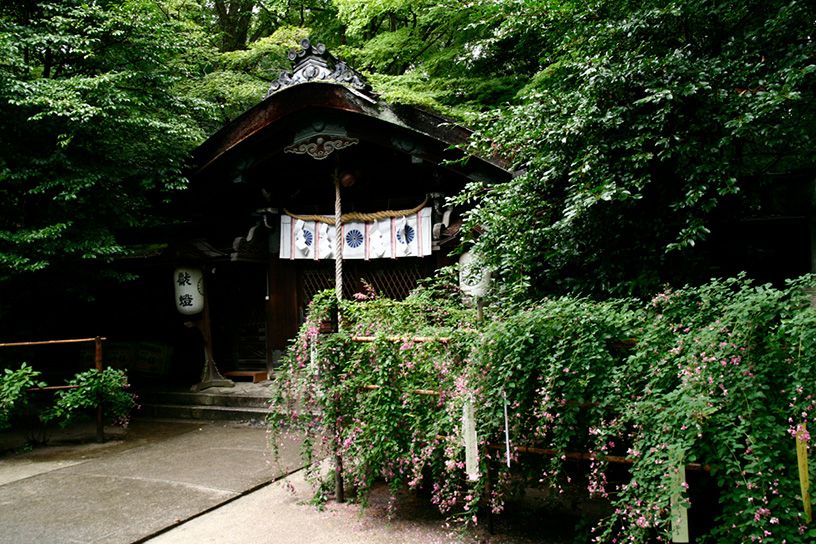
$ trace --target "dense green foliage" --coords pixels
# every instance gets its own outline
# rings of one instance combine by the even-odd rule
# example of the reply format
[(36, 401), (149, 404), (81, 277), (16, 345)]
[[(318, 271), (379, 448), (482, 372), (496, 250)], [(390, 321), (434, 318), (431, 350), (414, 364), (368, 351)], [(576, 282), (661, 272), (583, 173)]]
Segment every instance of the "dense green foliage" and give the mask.
[(90, 2), (68, 1), (3, 2), (0, 6), (0, 131), (3, 135), (0, 158), (0, 277), (45, 269), (54, 262), (112, 256), (123, 251), (114, 234), (119, 229), (142, 224), (156, 214), (166, 192), (182, 187), (185, 157), (202, 136), (194, 120), (200, 105), (173, 92), (174, 84), (190, 75), (179, 58), (185, 49), (195, 45), (180, 26), (167, 21), (151, 1)]
[(40, 373), (24, 363), (17, 370), (6, 368), (0, 376), (0, 430), (4, 430), (10, 427), (14, 417), (24, 412), (29, 406), (28, 389), (36, 387), (43, 387), (44, 383), (37, 380)]
[[(600, 543), (670, 541), (671, 496), (686, 504), (695, 491), (677, 478), (678, 466), (706, 467), (715, 495), (690, 500), (693, 519), (715, 518), (705, 542), (810, 542), (816, 534), (805, 525), (797, 471), (795, 437), (811, 421), (816, 404), (812, 376), (816, 315), (809, 294), (815, 279), (806, 277), (780, 289), (739, 278), (660, 293), (646, 304), (629, 299), (601, 302), (572, 298), (546, 299), (523, 311), (489, 313), (482, 323), (448, 296), (424, 290), (403, 302), (376, 299), (340, 305), (343, 325), (340, 334), (319, 334), (319, 326), (332, 304), (331, 293), (319, 298), (279, 377), (273, 433), (296, 429), (307, 431), (306, 459), (333, 449), (342, 452), (345, 476), (363, 500), (374, 478), (384, 478), (393, 489), (425, 487), (442, 511), (472, 522), (485, 507), (499, 512), (516, 487), (543, 484), (563, 493), (571, 485), (585, 485), (587, 496), (609, 499), (614, 509), (584, 536)], [(474, 398), (481, 449), (504, 449), (504, 398), (509, 412), (512, 467), (482, 458), (480, 481), (466, 481), (460, 427), (463, 401)], [(573, 452), (592, 454), (576, 476), (566, 455)], [(626, 478), (606, 460), (614, 456), (632, 463)], [(484, 474), (490, 469), (494, 483), (491, 495), (486, 495)], [(524, 453), (529, 448), (549, 453), (542, 458)], [(374, 336), (373, 341), (354, 341), (354, 335)], [(426, 341), (429, 336), (447, 341)]]
[(816, 12), (811, 2), (687, 1), (668, 2), (588, 2), (584, 3), (510, 2), (515, 10), (496, 33), (502, 35), (524, 24), (527, 33), (545, 39), (542, 48), (526, 48), (538, 63), (513, 103), (490, 109), (478, 119), (482, 151), (502, 153), (524, 174), (500, 186), (472, 185), (460, 199), (481, 204), (470, 216), (470, 226), (480, 225), (485, 233), (477, 245), (505, 281), (512, 282), (525, 297), (550, 292), (649, 294), (666, 281), (683, 282), (682, 274), (700, 274), (693, 247), (706, 238), (714, 222), (767, 212), (758, 197), (765, 185), (780, 193), (784, 174), (807, 169), (812, 180), (816, 93), (816, 45), (812, 33)]
[(523, 5), (531, 3), (478, 1), (465, 3), (445, 0), (420, 2), (401, 0), (377, 2), (366, 2), (355, 0), (337, 0), (338, 16), (346, 27), (347, 44), (338, 50), (354, 65), (370, 73), (374, 86), (387, 100), (415, 104), (439, 110), (457, 118), (464, 118), (468, 113), (492, 108), (512, 99), (528, 78), (531, 64), (537, 64), (526, 47), (538, 48), (544, 38), (528, 34)]
[[(17, 417), (24, 416), (23, 424), (28, 426), (38, 423), (56, 422), (63, 426), (67, 425), (92, 414), (94, 409), (101, 403), (105, 418), (115, 424), (126, 425), (131, 411), (136, 406), (134, 394), (130, 393), (127, 377), (124, 371), (110, 368), (100, 371), (92, 369), (77, 374), (66, 384), (75, 388), (57, 391), (52, 406), (44, 407), (39, 403), (32, 407), (30, 396), (32, 389), (47, 387), (46, 383), (37, 379), (42, 373), (23, 363), (18, 370), (6, 369), (0, 376), (0, 431), (11, 427)], [(26, 429), (33, 433), (35, 429)]]
[(123, 426), (127, 425), (131, 410), (136, 406), (135, 395), (130, 392), (127, 377), (124, 371), (111, 368), (100, 370), (92, 369), (79, 373), (66, 383), (77, 388), (58, 391), (54, 405), (46, 414), (46, 420), (55, 420), (64, 426), (89, 415), (97, 406), (101, 404), (104, 416), (108, 421)]
[[(698, 462), (711, 467), (710, 477), (716, 483), (721, 511), (707, 542), (809, 542), (814, 534), (805, 527), (797, 471), (794, 434), (812, 418), (815, 391), (809, 375), (814, 363), (807, 350), (814, 340), (811, 327), (816, 314), (803, 287), (813, 285), (813, 278), (802, 279), (783, 290), (755, 285), (742, 278), (657, 294), (646, 307), (565, 299), (542, 302), (530, 310), (489, 326), (484, 335), (484, 347), (467, 383), (486, 394), (481, 405), (484, 434), (495, 437), (504, 417), (496, 391), (506, 389), (511, 407), (511, 435), (514, 445), (550, 448), (556, 452), (587, 451), (595, 455), (585, 482), (589, 494), (611, 499), (615, 513), (596, 527), (598, 541), (648, 542), (661, 536), (668, 539), (671, 494), (687, 494), (675, 479), (678, 465)], [(565, 462), (554, 455), (541, 471), (528, 473), (530, 480), (563, 486)], [(608, 481), (605, 455), (627, 456), (632, 462), (630, 482)], [(630, 350), (620, 340), (637, 339)], [(697, 509), (697, 521), (707, 513)]]

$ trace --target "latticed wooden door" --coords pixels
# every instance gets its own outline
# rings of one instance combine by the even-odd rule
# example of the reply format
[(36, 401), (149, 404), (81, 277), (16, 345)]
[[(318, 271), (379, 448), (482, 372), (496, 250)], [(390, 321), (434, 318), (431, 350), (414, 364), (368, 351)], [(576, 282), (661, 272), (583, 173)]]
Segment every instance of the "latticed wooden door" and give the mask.
[[(368, 283), (379, 296), (396, 299), (404, 299), (417, 284), (420, 279), (430, 276), (434, 272), (430, 259), (416, 259), (404, 258), (397, 260), (356, 261), (344, 261), (344, 297), (351, 299), (355, 293), (364, 292), (364, 282)], [(299, 274), (299, 297), (302, 309), (306, 307), (316, 293), (323, 290), (334, 288), (334, 263), (330, 262), (304, 263)]]

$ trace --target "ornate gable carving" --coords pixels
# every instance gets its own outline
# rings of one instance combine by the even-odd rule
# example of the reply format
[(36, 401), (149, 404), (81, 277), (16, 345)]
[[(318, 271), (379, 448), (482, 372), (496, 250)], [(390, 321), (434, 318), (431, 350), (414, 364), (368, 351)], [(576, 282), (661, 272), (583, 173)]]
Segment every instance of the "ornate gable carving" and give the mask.
[(321, 43), (312, 45), (309, 39), (303, 39), (300, 43), (301, 47), (300, 51), (290, 50), (288, 56), (294, 65), (291, 73), (283, 72), (276, 81), (271, 84), (265, 98), (284, 88), (298, 84), (319, 81), (336, 82), (370, 94), (370, 86), (363, 76), (351, 68), (344, 62), (338, 60), (327, 52), (325, 45)]
[(326, 136), (320, 135), (307, 140), (294, 143), (284, 148), (285, 153), (302, 154), (307, 154), (318, 161), (326, 158), (334, 151), (342, 149), (353, 145), (359, 142), (358, 138), (353, 138), (345, 136)]
[(292, 144), (285, 147), (284, 152), (293, 154), (308, 155), (317, 160), (322, 160), (326, 158), (333, 152), (359, 143), (359, 139), (348, 136), (345, 127), (335, 124), (327, 123), (322, 120), (316, 119), (296, 133)]

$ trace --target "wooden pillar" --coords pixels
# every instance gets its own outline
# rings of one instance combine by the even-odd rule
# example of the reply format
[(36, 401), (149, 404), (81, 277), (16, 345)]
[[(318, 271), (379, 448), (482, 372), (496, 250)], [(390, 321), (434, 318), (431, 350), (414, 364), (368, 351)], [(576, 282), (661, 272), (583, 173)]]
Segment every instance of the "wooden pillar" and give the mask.
[[(102, 400), (100, 397), (97, 401), (96, 420), (96, 441), (100, 443), (104, 441), (104, 428), (103, 411)], [(102, 338), (97, 336), (94, 340), (95, 344), (95, 367), (98, 372), (103, 371), (102, 348)]]
[(192, 387), (192, 391), (200, 391), (212, 387), (234, 387), (234, 382), (223, 377), (217, 368), (214, 358), (212, 342), (212, 330), (210, 317), (209, 302), (210, 294), (207, 289), (206, 284), (206, 280), (204, 280), (204, 306), (201, 318), (196, 321), (196, 326), (199, 330), (201, 334), (204, 347), (205, 360), (200, 382)]

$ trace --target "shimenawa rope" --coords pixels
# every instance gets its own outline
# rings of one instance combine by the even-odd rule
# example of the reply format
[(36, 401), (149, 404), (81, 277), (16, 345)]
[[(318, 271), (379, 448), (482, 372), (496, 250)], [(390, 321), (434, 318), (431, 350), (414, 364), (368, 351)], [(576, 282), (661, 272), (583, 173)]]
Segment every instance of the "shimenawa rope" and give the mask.
[[(368, 222), (373, 221), (391, 218), (399, 218), (415, 214), (424, 208), (428, 202), (427, 196), (419, 205), (411, 209), (403, 210), (388, 210), (368, 213), (360, 212), (354, 212), (346, 213), (341, 215), (341, 224), (356, 221)], [(331, 225), (335, 225), (335, 217), (327, 215), (319, 215), (315, 214), (309, 215), (305, 215), (295, 214), (284, 208), (285, 214), (296, 219), (307, 221), (315, 221)]]

